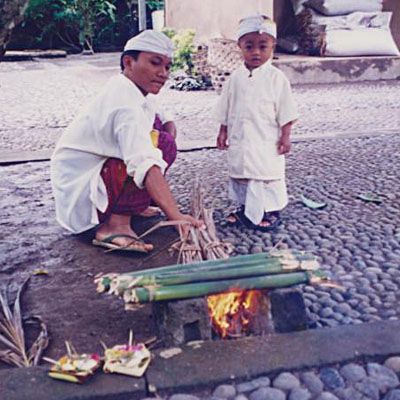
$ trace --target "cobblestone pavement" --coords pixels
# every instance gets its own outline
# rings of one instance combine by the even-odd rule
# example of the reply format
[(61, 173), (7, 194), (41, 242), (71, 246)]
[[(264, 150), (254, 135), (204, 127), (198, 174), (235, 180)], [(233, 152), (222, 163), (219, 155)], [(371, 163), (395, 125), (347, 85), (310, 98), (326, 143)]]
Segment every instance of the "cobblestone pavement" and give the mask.
[[(252, 232), (244, 228), (225, 227), (224, 218), (231, 206), (227, 201), (226, 155), (215, 149), (181, 153), (168, 174), (175, 196), (184, 209), (188, 208), (190, 192), (187, 182), (198, 176), (206, 182), (207, 204), (215, 206), (215, 218), (220, 237), (235, 244), (237, 254), (270, 250), (279, 240), (291, 248), (305, 250), (318, 256), (324, 268), (344, 289), (332, 289), (302, 286), (309, 317), (315, 328), (399, 318), (400, 252), (400, 217), (399, 180), (395, 167), (399, 161), (399, 156), (400, 136), (391, 134), (369, 137), (316, 140), (296, 143), (288, 160), (287, 171), (290, 203), (283, 213), (283, 225), (278, 231), (271, 233)], [(3, 277), (10, 277), (20, 268), (28, 276), (37, 265), (55, 270), (74, 268), (74, 262), (68, 267), (67, 257), (55, 250), (56, 243), (69, 237), (53, 220), (54, 211), (48, 174), (48, 162), (8, 166), (0, 168), (1, 206), (2, 212), (0, 253)], [(237, 396), (237, 400), (278, 399), (380, 399), (391, 400), (399, 398), (398, 379), (392, 368), (398, 368), (398, 359), (395, 367), (387, 368), (381, 364), (347, 365), (286, 374), (280, 377), (267, 377), (246, 383), (234, 382), (215, 389), (214, 398), (229, 398)], [(300, 193), (317, 201), (328, 201), (328, 208), (319, 211), (308, 209), (299, 201)], [(364, 202), (356, 197), (361, 192), (378, 193), (384, 202), (380, 205)], [(212, 391), (196, 396), (210, 398)]]
[[(191, 188), (186, 184), (198, 176), (206, 183), (207, 203), (215, 207), (215, 218), (220, 237), (235, 244), (237, 254), (269, 250), (280, 241), (288, 247), (308, 251), (318, 256), (322, 266), (343, 289), (318, 288), (305, 285), (301, 287), (310, 319), (315, 328), (352, 324), (399, 318), (400, 252), (400, 186), (398, 173), (400, 141), (400, 134), (367, 135), (368, 132), (400, 131), (399, 108), (400, 81), (336, 85), (298, 86), (293, 89), (302, 115), (294, 135), (333, 133), (366, 133), (362, 136), (310, 140), (295, 143), (287, 161), (287, 175), (290, 203), (283, 213), (283, 226), (274, 233), (253, 232), (243, 228), (225, 227), (224, 218), (232, 205), (227, 200), (226, 154), (213, 149), (181, 153), (168, 175), (175, 196), (184, 209), (188, 208)], [(109, 63), (119, 59), (108, 54), (108, 61), (103, 63), (100, 55), (90, 59), (71, 58), (65, 61), (0, 64), (0, 141), (2, 150), (33, 150), (53, 147), (56, 138), (75, 112), (100, 88), (106, 78), (118, 70)], [(27, 276), (38, 266), (49, 268), (68, 269), (68, 257), (54, 250), (58, 242), (71, 239), (54, 221), (54, 207), (49, 180), (48, 161), (0, 167), (0, 252), (1, 278), (10, 279), (19, 269)], [(399, 381), (400, 361), (396, 356), (383, 363), (348, 364), (298, 372), (286, 372), (278, 376), (264, 377), (248, 382), (231, 382), (203, 393), (172, 395), (170, 400), (195, 400), (201, 398), (247, 400), (270, 400), (400, 399)], [(206, 142), (212, 137), (210, 111), (216, 96), (213, 92), (183, 93), (166, 90), (162, 95), (162, 102), (170, 107), (173, 103), (183, 144), (197, 139)], [(299, 200), (301, 193), (314, 200), (328, 202), (327, 208), (317, 211), (305, 207)], [(380, 205), (359, 200), (356, 195), (366, 192), (378, 194), (384, 200)]]
[[(108, 53), (91, 56), (70, 56), (66, 59), (43, 60), (14, 63), (0, 63), (0, 136), (1, 150), (27, 150), (52, 149), (60, 134), (79, 110), (85, 104), (98, 92), (109, 77), (119, 72), (119, 54)], [(296, 136), (320, 135), (325, 133), (358, 133), (400, 130), (400, 82), (395, 81), (305, 86), (294, 86), (294, 92), (301, 116), (294, 130)], [(212, 117), (213, 106), (218, 96), (214, 91), (187, 93), (166, 89), (159, 95), (160, 103), (175, 114), (179, 132), (178, 143), (181, 149), (194, 146), (213, 145), (218, 127)]]

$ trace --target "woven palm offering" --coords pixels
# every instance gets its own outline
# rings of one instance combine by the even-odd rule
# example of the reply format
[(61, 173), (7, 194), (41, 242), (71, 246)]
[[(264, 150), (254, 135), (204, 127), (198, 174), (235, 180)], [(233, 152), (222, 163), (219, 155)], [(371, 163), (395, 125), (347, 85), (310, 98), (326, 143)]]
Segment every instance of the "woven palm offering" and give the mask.
[(57, 361), (47, 358), (43, 359), (53, 364), (48, 374), (51, 378), (76, 383), (84, 383), (88, 377), (94, 374), (96, 370), (100, 367), (101, 363), (100, 357), (96, 354), (78, 354), (70, 343), (66, 342), (67, 354), (58, 360)]
[(151, 354), (150, 352), (143, 343), (135, 344), (132, 343), (132, 332), (130, 332), (129, 340), (128, 344), (118, 345), (105, 349), (105, 361), (103, 369), (105, 373), (117, 373), (137, 377), (141, 377), (147, 368), (151, 360)]

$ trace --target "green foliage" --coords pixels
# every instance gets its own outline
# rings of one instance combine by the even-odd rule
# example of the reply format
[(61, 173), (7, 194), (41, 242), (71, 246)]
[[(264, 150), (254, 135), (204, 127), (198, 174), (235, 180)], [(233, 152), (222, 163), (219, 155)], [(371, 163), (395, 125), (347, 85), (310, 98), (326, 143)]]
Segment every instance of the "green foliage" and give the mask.
[(164, 8), (164, 1), (160, 0), (161, 1), (147, 1), (147, 4), (152, 11), (155, 10), (160, 10)]
[(162, 31), (173, 41), (175, 50), (174, 52), (174, 56), (171, 68), (172, 71), (177, 70), (184, 70), (190, 75), (192, 74), (193, 70), (192, 54), (196, 51), (195, 46), (193, 42), (195, 35), (195, 30), (189, 29), (181, 30), (177, 32), (170, 28), (166, 28)]
[(47, 35), (51, 35), (60, 40), (67, 45), (73, 47), (80, 49), (88, 49), (93, 52), (93, 40), (96, 35), (101, 35), (101, 29), (97, 27), (105, 24), (101, 22), (106, 20), (109, 25), (115, 23), (115, 18), (116, 0), (30, 0), (25, 16), (25, 23), (33, 23), (36, 27), (39, 33), (37, 40), (40, 41)]

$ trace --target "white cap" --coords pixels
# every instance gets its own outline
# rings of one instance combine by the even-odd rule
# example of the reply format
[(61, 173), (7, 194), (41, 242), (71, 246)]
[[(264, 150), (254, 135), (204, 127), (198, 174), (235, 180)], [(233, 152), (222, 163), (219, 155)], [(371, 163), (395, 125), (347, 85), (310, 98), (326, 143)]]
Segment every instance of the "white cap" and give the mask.
[(145, 30), (140, 33), (127, 41), (124, 48), (124, 51), (134, 50), (151, 52), (155, 53), (160, 54), (169, 58), (173, 59), (173, 53), (174, 49), (172, 41), (163, 33), (152, 30)]
[(261, 15), (257, 15), (242, 19), (239, 23), (238, 32), (237, 36), (238, 40), (244, 35), (250, 33), (256, 32), (260, 33), (265, 33), (271, 36), (276, 39), (277, 37), (277, 27), (275, 22)]

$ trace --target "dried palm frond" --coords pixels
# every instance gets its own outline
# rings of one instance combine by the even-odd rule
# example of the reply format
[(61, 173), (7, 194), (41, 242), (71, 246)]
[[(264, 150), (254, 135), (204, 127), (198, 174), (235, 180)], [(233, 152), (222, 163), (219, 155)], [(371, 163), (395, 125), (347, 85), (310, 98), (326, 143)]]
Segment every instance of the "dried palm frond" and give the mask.
[[(28, 281), (27, 279), (18, 289), (16, 298), (12, 310), (6, 293), (0, 293), (0, 343), (7, 348), (0, 351), (0, 361), (19, 367), (27, 367), (37, 365), (45, 348), (48, 346), (49, 340), (46, 326), (39, 316), (34, 316), (26, 318), (22, 317), (20, 302), (22, 292)], [(26, 349), (24, 328), (23, 323), (28, 324), (34, 324), (39, 326), (40, 332), (37, 338), (28, 351)]]

